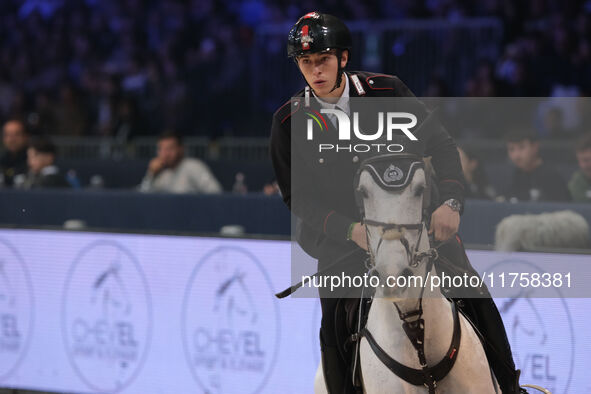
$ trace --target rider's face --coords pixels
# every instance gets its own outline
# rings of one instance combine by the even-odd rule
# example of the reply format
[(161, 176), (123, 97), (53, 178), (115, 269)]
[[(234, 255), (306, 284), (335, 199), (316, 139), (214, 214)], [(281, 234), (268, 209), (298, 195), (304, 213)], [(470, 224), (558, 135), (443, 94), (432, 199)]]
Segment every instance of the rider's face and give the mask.
[[(340, 97), (343, 85), (339, 88), (331, 92), (336, 83), (338, 67), (338, 61), (335, 50), (325, 52), (308, 54), (298, 57), (297, 62), (300, 70), (309, 85), (319, 97)], [(345, 68), (348, 58), (348, 51), (343, 51), (341, 58), (341, 67)]]

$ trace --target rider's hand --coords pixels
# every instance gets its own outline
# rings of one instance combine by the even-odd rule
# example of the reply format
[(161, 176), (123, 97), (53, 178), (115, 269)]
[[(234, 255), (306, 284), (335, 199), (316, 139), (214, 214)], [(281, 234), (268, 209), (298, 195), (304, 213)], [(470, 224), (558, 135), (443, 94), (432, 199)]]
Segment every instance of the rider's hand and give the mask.
[(436, 240), (441, 241), (446, 241), (456, 234), (459, 228), (460, 220), (460, 214), (447, 205), (443, 204), (433, 212), (431, 219), (431, 223), (429, 231), (429, 234), (434, 234)]
[(364, 225), (360, 223), (355, 223), (351, 234), (351, 240), (357, 244), (362, 249), (367, 251), (368, 249), (366, 231), (365, 225)]

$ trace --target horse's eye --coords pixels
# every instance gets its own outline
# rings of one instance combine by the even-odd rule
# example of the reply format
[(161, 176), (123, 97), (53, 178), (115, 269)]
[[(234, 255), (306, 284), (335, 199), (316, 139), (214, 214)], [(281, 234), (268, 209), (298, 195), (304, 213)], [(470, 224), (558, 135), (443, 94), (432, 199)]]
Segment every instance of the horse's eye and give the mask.
[(418, 197), (422, 195), (425, 189), (425, 187), (424, 185), (420, 185), (416, 188), (415, 192), (415, 196)]
[(360, 187), (359, 186), (358, 191), (362, 198), (366, 198), (368, 197), (368, 193), (366, 188), (364, 187)]

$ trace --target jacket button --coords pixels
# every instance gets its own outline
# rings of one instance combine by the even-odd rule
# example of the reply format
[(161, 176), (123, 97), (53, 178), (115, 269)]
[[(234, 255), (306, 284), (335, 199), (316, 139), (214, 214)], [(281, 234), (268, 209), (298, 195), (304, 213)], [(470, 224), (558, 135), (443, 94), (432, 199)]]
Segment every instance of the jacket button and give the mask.
[(358, 156), (354, 156), (352, 159), (353, 162), (356, 163), (359, 161), (359, 157)]
[(319, 158), (319, 162), (320, 164), (324, 163), (324, 159), (323, 158)]

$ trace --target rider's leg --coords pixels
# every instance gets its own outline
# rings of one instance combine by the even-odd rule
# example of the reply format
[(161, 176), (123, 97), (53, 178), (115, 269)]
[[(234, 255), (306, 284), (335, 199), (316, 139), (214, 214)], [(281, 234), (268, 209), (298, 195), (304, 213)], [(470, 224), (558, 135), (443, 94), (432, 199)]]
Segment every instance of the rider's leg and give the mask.
[(492, 299), (488, 298), (465, 298), (461, 300), (465, 305), (464, 310), (485, 339), (485, 351), (490, 364), (496, 376), (503, 393), (519, 393), (518, 379), (519, 373), (515, 368), (511, 350), (500, 314)]
[[(343, 359), (336, 336), (335, 317), (335, 312), (339, 298), (346, 295), (352, 297), (357, 293), (344, 289), (333, 289), (320, 287), (319, 291), (322, 314), (320, 334), (320, 339), (324, 377), (329, 394), (333, 394), (354, 393), (354, 388), (349, 370), (350, 366), (350, 360)], [(363, 266), (363, 258), (366, 254), (360, 250), (361, 253), (355, 254), (350, 258), (343, 261), (338, 265), (349, 275), (354, 275), (364, 272), (358, 268)], [(319, 270), (335, 259), (319, 260)], [(337, 270), (328, 274), (340, 276), (341, 272)]]
[[(462, 297), (460, 304), (464, 304), (462, 309), (480, 332), (485, 340), (485, 353), (503, 393), (520, 393), (518, 381), (519, 374), (516, 370), (510, 346), (501, 316), (487, 289), (483, 289), (489, 298), (468, 298)], [(458, 237), (457, 242), (450, 242), (439, 249), (441, 255), (459, 266), (463, 269), (477, 274), (468, 259), (462, 244)]]
[[(320, 341), (321, 353), (322, 367), (328, 394), (343, 394), (347, 378), (347, 365), (341, 357), (336, 344), (336, 340), (332, 339), (335, 342), (330, 343), (331, 339), (327, 339), (325, 327), (321, 326), (320, 333)], [(327, 299), (333, 301), (336, 301), (336, 299)], [(323, 322), (325, 320), (323, 316)]]

